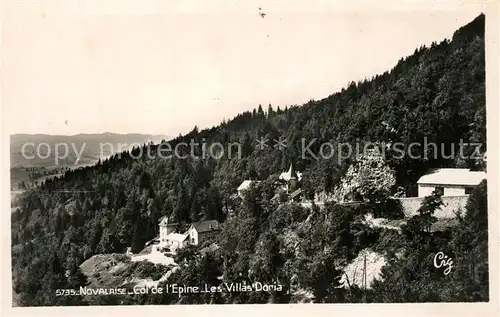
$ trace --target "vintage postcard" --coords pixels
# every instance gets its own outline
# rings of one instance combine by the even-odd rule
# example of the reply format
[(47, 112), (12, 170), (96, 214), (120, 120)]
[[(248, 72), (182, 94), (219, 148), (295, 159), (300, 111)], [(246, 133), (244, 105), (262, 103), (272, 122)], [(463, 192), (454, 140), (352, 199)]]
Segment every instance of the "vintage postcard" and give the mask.
[[(2, 71), (2, 102), (5, 150), (3, 227), (4, 309), (11, 314), (49, 313), (54, 314), (102, 314), (126, 305), (134, 315), (146, 305), (170, 314), (291, 314), (386, 315), (397, 309), (407, 315), (496, 315), (498, 302), (498, 7), (495, 2), (348, 2), (272, 1), (8, 1), (3, 4)], [(46, 307), (72, 307), (57, 312)]]

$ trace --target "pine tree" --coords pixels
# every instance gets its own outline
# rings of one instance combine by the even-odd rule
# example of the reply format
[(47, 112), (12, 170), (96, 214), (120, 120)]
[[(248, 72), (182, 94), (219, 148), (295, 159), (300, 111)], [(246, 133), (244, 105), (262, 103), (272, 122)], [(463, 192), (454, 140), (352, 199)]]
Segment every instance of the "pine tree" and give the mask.
[(261, 104), (259, 104), (257, 112), (258, 116), (262, 118), (265, 117), (265, 113), (264, 112)]
[(438, 220), (434, 217), (434, 213), (444, 205), (439, 192), (435, 191), (429, 196), (425, 197), (420, 208), (417, 211), (418, 214), (415, 219), (417, 219), (421, 227), (424, 232), (430, 232), (432, 224)]
[(274, 111), (272, 106), (270, 103), (268, 107), (268, 113), (267, 111), (268, 117), (269, 118), (270, 118), (274, 116), (275, 115), (275, 111)]

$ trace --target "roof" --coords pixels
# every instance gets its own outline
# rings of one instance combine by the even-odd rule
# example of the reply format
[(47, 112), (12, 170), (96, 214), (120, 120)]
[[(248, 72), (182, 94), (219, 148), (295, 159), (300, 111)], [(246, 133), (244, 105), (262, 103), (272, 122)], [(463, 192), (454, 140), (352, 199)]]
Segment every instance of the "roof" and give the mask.
[(259, 183), (261, 181), (248, 180), (244, 180), (237, 189), (239, 191), (243, 190), (247, 190), (253, 182)]
[(302, 173), (298, 172), (296, 172), (292, 163), (290, 166), (289, 170), (280, 174), (279, 179), (283, 180), (288, 181), (294, 176), (300, 181), (302, 177)]
[(220, 223), (216, 220), (205, 220), (207, 221), (203, 221), (192, 223), (192, 225), (196, 230), (199, 233), (207, 232), (215, 230), (220, 230)]
[(298, 188), (300, 189), (295, 190), (294, 192), (290, 194), (290, 197), (293, 199), (302, 193), (302, 189)]
[(166, 240), (171, 241), (181, 242), (185, 241), (188, 237), (188, 235), (187, 234), (171, 233), (166, 236)]
[(486, 173), (483, 171), (470, 171), (469, 169), (447, 168), (443, 168), (437, 170), (432, 173), (423, 176), (418, 180), (418, 184), (448, 185), (453, 185), (474, 186), (478, 185), (482, 180), (486, 178)]

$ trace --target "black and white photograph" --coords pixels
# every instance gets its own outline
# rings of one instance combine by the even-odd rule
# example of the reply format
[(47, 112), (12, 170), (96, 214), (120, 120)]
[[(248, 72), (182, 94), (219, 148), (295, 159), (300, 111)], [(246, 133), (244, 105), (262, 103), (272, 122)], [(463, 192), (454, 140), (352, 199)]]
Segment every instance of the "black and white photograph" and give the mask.
[(490, 303), (498, 293), (497, 258), (492, 260), (492, 244), (498, 253), (497, 226), (491, 187), (498, 182), (497, 144), (491, 144), (490, 131), (498, 131), (498, 99), (486, 97), (491, 86), (488, 54), (498, 53), (498, 37), (492, 50), (487, 49), (490, 19), (497, 26), (498, 14), (489, 14), (487, 2), (432, 2), (413, 8), (409, 2), (377, 7), (339, 1), (329, 7), (278, 1), (162, 1), (7, 1), (3, 4), (2, 71), (2, 110), (8, 148), (8, 208), (5, 212), (4, 255), (10, 257), (7, 268), (11, 308), (63, 306), (277, 305), (435, 303)]

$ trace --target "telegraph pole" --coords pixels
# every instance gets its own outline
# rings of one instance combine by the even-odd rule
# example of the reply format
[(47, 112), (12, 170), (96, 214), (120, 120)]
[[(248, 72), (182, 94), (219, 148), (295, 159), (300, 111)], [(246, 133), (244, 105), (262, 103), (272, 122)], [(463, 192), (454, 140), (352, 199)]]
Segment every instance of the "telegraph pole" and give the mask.
[(363, 288), (363, 302), (366, 303), (366, 294), (367, 282), (366, 265), (366, 253), (364, 256), (364, 261), (363, 278), (363, 284), (362, 282)]

